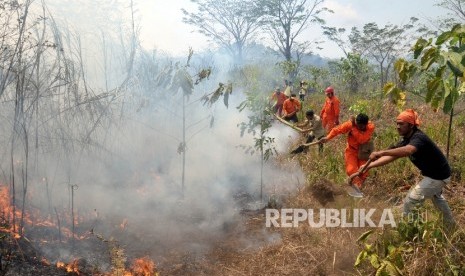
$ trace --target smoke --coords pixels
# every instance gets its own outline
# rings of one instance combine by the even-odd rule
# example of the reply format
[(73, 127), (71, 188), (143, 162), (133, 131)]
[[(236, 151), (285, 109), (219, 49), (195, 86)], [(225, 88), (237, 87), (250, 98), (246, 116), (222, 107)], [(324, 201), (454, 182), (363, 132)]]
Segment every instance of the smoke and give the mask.
[[(98, 55), (84, 58), (86, 71), (93, 79), (92, 98), (76, 96), (77, 105), (67, 110), (60, 104), (72, 101), (68, 98), (60, 98), (63, 93), (50, 94), (50, 102), (44, 103), (48, 98), (37, 103), (39, 112), (25, 123), (29, 135), (23, 139), (37, 139), (36, 148), (29, 146), (31, 160), (15, 167), (17, 175), (28, 165), (27, 206), (41, 209), (49, 216), (61, 221), (63, 227), (71, 228), (71, 222), (64, 215), (76, 216), (76, 234), (95, 233), (107, 239), (114, 239), (134, 251), (148, 253), (155, 257), (163, 255), (168, 249), (201, 254), (230, 231), (231, 227), (242, 222), (240, 213), (242, 209), (263, 207), (270, 196), (287, 194), (304, 182), (303, 174), (295, 163), (277, 164), (272, 159), (264, 163), (263, 171), (259, 153), (251, 154), (243, 149), (254, 145), (254, 137), (249, 134), (241, 136), (237, 124), (248, 121), (248, 112), (239, 112), (236, 108), (245, 98), (239, 91), (233, 91), (227, 109), (221, 102), (211, 107), (202, 105), (198, 99), (206, 93), (213, 91), (217, 83), (229, 79), (220, 66), (213, 67), (218, 74), (204, 84), (197, 86), (184, 107), (181, 94), (153, 86), (150, 78), (164, 68), (161, 61), (154, 66), (146, 66), (147, 56), (141, 54), (135, 58), (135, 78), (123, 89), (107, 90), (103, 88), (104, 78), (117, 80), (106, 84), (113, 88), (125, 71), (115, 62), (104, 72), (90, 74), (105, 62), (98, 62)], [(289, 142), (297, 136), (290, 128), (274, 125), (268, 135), (275, 138), (277, 151), (286, 155)], [(5, 105), (1, 115), (8, 122), (13, 122), (13, 107)], [(199, 61), (218, 64), (233, 64), (218, 57), (214, 61), (205, 59)], [(95, 45), (83, 39), (83, 48), (91, 52)], [(5, 176), (8, 171), (10, 160), (5, 159), (1, 165)], [(11, 133), (11, 125), (4, 125), (2, 133)], [(6, 146), (11, 138), (7, 134), (2, 139), (2, 144)], [(58, 259), (70, 253), (60, 250)], [(72, 58), (72, 49), (66, 48), (65, 52)], [(57, 109), (45, 111), (49, 105)], [(187, 145), (182, 145), (184, 135)], [(10, 152), (5, 146), (2, 152)], [(263, 199), (259, 198), (263, 187)], [(17, 189), (18, 199), (22, 191)]]
[[(263, 199), (260, 201), (261, 181), (261, 159), (258, 153), (245, 152), (245, 148), (252, 146), (255, 142), (249, 133), (241, 137), (238, 124), (248, 120), (247, 112), (240, 112), (235, 108), (245, 97), (238, 91), (233, 91), (227, 109), (221, 102), (213, 107), (204, 106), (197, 100), (202, 94), (196, 88), (187, 105), (185, 118), (186, 148), (184, 191), (182, 185), (183, 156), (180, 147), (183, 132), (181, 94), (169, 94), (164, 97), (152, 98), (139, 112), (128, 108), (123, 119), (114, 118), (115, 122), (110, 122), (106, 128), (100, 128), (91, 139), (101, 142), (88, 148), (82, 148), (67, 155), (62, 153), (59, 143), (47, 153), (41, 153), (36, 172), (30, 178), (28, 205), (40, 208), (54, 217), (57, 209), (62, 222), (62, 227), (71, 228), (70, 221), (65, 219), (63, 214), (71, 215), (71, 209), (79, 222), (76, 226), (76, 233), (81, 236), (91, 231), (107, 239), (114, 239), (133, 252), (145, 252), (157, 260), (169, 250), (203, 254), (242, 222), (241, 210), (262, 208), (271, 196), (286, 196), (305, 181), (300, 168), (291, 162), (284, 166), (275, 162), (272, 158), (263, 165)], [(280, 154), (287, 154), (290, 142), (297, 137), (292, 129), (276, 123), (270, 130), (269, 136), (275, 138), (276, 148)], [(44, 250), (60, 259), (70, 256), (70, 252), (61, 249), (57, 252), (47, 248), (45, 243)], [(210, 86), (206, 91), (210, 91), (217, 80), (209, 80)], [(251, 238), (245, 238), (240, 242), (252, 244)], [(143, 93), (133, 91), (134, 95)], [(45, 145), (51, 141), (42, 141)], [(214, 123), (210, 125), (213, 115)]]

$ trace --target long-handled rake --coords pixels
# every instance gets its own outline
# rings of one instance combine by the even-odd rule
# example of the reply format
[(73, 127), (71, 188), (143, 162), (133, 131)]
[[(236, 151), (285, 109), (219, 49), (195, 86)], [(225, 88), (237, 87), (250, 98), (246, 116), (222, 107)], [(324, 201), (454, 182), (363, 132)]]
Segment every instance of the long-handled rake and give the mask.
[(287, 121), (275, 114), (272, 115), (279, 121), (285, 125), (290, 127), (295, 130), (301, 132), (301, 133), (305, 131), (304, 130)]
[(368, 159), (366, 163), (362, 166), (361, 166), (356, 174), (351, 175), (348, 179), (347, 184), (348, 182), (349, 187), (348, 191), (347, 191), (350, 196), (358, 198), (362, 198), (363, 197), (363, 193), (361, 191), (356, 185), (352, 184), (352, 182), (355, 177), (356, 176), (362, 174), (367, 170), (368, 166), (372, 161), (371, 159)]
[(298, 147), (291, 151), (291, 153), (295, 154), (304, 151), (304, 149), (314, 145), (320, 144), (320, 141), (316, 141), (309, 143), (305, 143), (298, 146)]

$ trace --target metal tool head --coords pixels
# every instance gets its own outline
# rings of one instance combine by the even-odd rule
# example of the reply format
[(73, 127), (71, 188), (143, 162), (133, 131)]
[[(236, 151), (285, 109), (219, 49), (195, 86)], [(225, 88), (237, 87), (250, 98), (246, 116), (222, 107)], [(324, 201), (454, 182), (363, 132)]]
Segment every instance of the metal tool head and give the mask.
[(358, 187), (354, 186), (355, 185), (350, 185), (347, 191), (350, 196), (357, 198), (363, 198), (363, 194)]

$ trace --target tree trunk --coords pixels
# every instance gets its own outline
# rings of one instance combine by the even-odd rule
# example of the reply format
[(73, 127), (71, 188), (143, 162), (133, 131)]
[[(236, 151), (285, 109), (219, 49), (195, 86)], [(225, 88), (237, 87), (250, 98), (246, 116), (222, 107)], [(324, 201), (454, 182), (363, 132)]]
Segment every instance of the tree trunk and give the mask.
[(182, 133), (182, 178), (181, 182), (182, 190), (181, 189), (182, 196), (184, 199), (185, 185), (185, 173), (186, 153), (186, 101), (186, 97), (183, 93), (182, 98), (182, 113), (183, 111), (182, 118), (182, 128), (183, 126)]

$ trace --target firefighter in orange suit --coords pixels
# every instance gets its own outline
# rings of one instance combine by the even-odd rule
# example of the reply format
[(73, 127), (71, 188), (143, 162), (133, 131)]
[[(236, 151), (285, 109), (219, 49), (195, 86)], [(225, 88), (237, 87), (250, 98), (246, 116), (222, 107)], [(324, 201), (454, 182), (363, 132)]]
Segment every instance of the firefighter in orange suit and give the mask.
[[(346, 122), (333, 128), (326, 137), (322, 138), (320, 142), (324, 143), (341, 134), (347, 134), (347, 145), (345, 149), (345, 163), (347, 176), (350, 176), (358, 171), (360, 167), (364, 165), (367, 161), (359, 158), (359, 145), (368, 143), (372, 137), (376, 126), (371, 122), (366, 114), (359, 113), (356, 118), (352, 118)], [(368, 175), (368, 171), (354, 178), (352, 183), (360, 188)]]
[(339, 124), (340, 102), (338, 98), (334, 95), (334, 88), (330, 86), (331, 87), (329, 87), (325, 89), (326, 99), (323, 108), (320, 113), (320, 116), (322, 120), (323, 127), (323, 129), (324, 127), (328, 134), (332, 128)]
[(284, 101), (283, 106), (283, 116), (284, 120), (296, 123), (298, 122), (297, 112), (300, 111), (301, 107), (300, 101), (297, 99), (295, 94), (291, 94), (291, 97), (290, 97)]
[(285, 93), (281, 92), (279, 87), (277, 87), (271, 97), (271, 101), (274, 101), (273, 108), (276, 115), (277, 113), (277, 116), (282, 116), (283, 102), (288, 98), (283, 94)]

